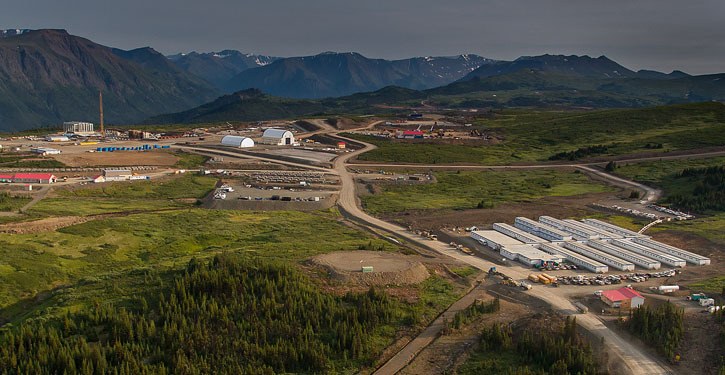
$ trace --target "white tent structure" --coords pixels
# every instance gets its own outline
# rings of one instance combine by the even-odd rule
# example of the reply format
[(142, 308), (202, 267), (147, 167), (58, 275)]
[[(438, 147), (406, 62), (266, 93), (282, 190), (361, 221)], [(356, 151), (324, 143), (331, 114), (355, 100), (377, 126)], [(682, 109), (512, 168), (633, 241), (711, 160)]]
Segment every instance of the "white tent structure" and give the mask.
[(261, 143), (265, 144), (274, 145), (291, 145), (295, 142), (293, 133), (287, 130), (275, 128), (271, 128), (264, 131)]
[(228, 135), (223, 137), (221, 141), (221, 145), (234, 147), (241, 148), (249, 148), (254, 147), (255, 143), (251, 138), (244, 137), (240, 136)]

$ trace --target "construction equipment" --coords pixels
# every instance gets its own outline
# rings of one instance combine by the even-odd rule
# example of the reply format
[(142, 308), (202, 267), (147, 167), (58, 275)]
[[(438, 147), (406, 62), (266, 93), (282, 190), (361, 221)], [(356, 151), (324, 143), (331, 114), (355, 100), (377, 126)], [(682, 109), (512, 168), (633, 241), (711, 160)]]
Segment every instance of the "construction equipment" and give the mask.
[(697, 293), (695, 294), (690, 294), (692, 295), (685, 297), (688, 299), (686, 300), (698, 301), (701, 299), (707, 298), (707, 296), (703, 293)]

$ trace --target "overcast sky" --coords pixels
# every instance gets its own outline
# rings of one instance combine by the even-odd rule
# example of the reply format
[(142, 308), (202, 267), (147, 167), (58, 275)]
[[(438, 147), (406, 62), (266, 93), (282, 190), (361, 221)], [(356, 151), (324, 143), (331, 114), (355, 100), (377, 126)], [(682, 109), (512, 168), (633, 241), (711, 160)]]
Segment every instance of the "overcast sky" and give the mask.
[(175, 0), (23, 0), (5, 2), (0, 8), (0, 28), (61, 28), (105, 45), (127, 49), (150, 46), (166, 54), (193, 51), (217, 51), (223, 49), (236, 49), (244, 52), (282, 56), (310, 55), (326, 51), (357, 51), (369, 57), (390, 58), (471, 53), (497, 59), (513, 59), (522, 55), (554, 54), (605, 55), (631, 69), (681, 70), (696, 74), (725, 72), (725, 0), (529, 0), (354, 0), (211, 0), (201, 1)]

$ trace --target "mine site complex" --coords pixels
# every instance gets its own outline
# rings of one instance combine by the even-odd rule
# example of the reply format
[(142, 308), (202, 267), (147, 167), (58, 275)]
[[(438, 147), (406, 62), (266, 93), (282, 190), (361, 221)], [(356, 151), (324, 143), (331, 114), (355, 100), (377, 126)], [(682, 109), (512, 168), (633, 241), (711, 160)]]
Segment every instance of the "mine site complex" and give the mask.
[[(368, 119), (353, 121), (315, 119), (229, 124), (178, 131), (155, 132), (146, 130), (95, 129), (93, 123), (66, 123), (61, 133), (0, 139), (4, 156), (35, 163), (33, 167), (0, 167), (2, 190), (29, 199), (18, 213), (4, 212), (5, 217), (24, 213), (46, 197), (58, 196), (58, 191), (80, 192), (87, 187), (104, 189), (125, 184), (163, 184), (189, 175), (215, 178), (215, 187), (194, 203), (208, 210), (277, 211), (316, 211), (337, 208), (341, 219), (380, 237), (389, 245), (406, 249), (407, 255), (370, 249), (334, 252), (309, 258), (305, 265), (329, 274), (332, 281), (357, 287), (420, 284), (434, 274), (466, 266), (481, 272), (475, 283), (463, 296), (428, 327), (428, 334), (446, 341), (443, 321), (480, 298), (498, 297), (515, 309), (531, 309), (530, 303), (576, 318), (578, 324), (605, 344), (611, 368), (644, 374), (669, 373), (670, 364), (623, 338), (621, 330), (615, 327), (618, 320), (627, 319), (630, 309), (669, 300), (700, 320), (722, 308), (722, 298), (711, 298), (688, 284), (709, 277), (723, 274), (723, 251), (711, 253), (684, 238), (647, 234), (659, 224), (692, 220), (696, 215), (656, 205), (661, 191), (608, 173), (603, 160), (580, 164), (572, 162), (503, 165), (380, 163), (359, 158), (377, 147), (364, 139), (383, 139), (411, 146), (421, 143), (455, 145), (494, 145), (502, 140), (496, 133), (483, 131), (460, 119), (418, 114), (396, 119)], [(535, 170), (543, 169), (574, 172), (608, 188), (602, 192), (527, 210), (527, 203), (506, 212), (495, 211), (488, 217), (469, 211), (448, 211), (438, 217), (366, 213), (366, 198), (387, 187), (406, 189), (438, 184), (437, 172)], [(437, 341), (419, 336), (399, 345), (375, 371), (379, 375), (425, 368), (423, 361), (433, 357)], [(34, 233), (34, 225), (0, 224), (0, 233)], [(608, 222), (607, 215), (619, 215), (644, 224), (637, 228)], [(78, 218), (38, 224), (56, 229), (93, 219)], [(199, 157), (198, 165), (180, 166), (179, 159)], [(646, 157), (617, 161), (621, 164), (648, 161)], [(673, 155), (673, 159), (699, 157), (695, 155)], [(404, 193), (396, 199), (410, 199)]]

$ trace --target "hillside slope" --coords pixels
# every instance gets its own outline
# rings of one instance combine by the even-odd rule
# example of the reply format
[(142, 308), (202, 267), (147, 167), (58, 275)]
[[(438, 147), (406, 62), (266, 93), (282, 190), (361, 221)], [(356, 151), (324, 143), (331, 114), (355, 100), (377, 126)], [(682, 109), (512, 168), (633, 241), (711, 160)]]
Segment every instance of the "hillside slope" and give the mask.
[(115, 50), (95, 43), (86, 39), (68, 34), (65, 30), (36, 30), (0, 38), (0, 131), (15, 131), (42, 126), (52, 126), (68, 120), (84, 120), (95, 121), (98, 115), (98, 91), (103, 91), (105, 116), (107, 123), (126, 123), (135, 122), (155, 114), (182, 110), (208, 101), (216, 97), (217, 91), (205, 82), (168, 64), (163, 56), (149, 48), (130, 51)]

